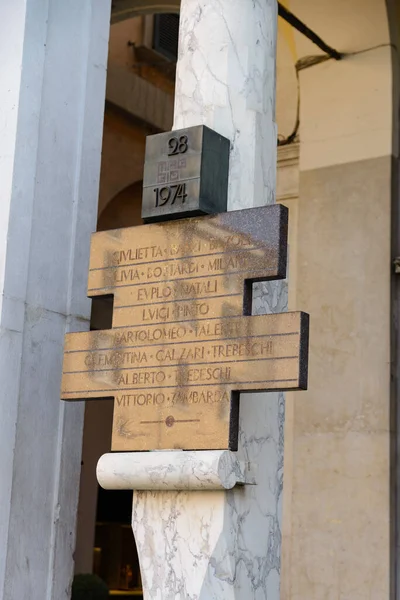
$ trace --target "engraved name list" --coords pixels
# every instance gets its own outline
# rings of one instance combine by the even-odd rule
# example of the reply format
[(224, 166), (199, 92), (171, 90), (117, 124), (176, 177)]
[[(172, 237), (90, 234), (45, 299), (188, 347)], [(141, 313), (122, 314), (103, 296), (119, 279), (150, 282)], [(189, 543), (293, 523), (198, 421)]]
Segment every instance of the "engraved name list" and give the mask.
[(112, 330), (67, 334), (63, 368), (62, 397), (65, 401), (113, 397), (114, 403), (112, 449), (117, 451), (161, 449), (237, 449), (239, 393), (252, 390), (305, 389), (307, 384), (308, 316), (301, 312), (251, 316), (252, 284), (257, 281), (284, 278), (286, 269), (287, 210), (280, 206), (266, 207), (98, 233), (92, 235), (88, 292), (90, 297), (114, 295)]

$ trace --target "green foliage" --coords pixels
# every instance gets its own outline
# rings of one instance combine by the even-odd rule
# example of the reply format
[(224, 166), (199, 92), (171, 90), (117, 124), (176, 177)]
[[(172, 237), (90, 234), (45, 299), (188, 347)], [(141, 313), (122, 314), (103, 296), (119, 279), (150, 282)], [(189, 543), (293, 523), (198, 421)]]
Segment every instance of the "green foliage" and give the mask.
[(72, 588), (72, 593), (71, 600), (108, 600), (109, 596), (109, 591), (107, 585), (98, 576), (91, 574), (79, 574), (74, 577)]

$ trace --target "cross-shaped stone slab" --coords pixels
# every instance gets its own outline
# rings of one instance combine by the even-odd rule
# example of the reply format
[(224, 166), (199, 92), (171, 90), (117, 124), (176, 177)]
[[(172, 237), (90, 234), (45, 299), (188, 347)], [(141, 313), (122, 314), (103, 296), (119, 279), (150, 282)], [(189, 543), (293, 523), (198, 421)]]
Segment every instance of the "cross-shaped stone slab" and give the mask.
[(308, 315), (301, 312), (251, 316), (251, 294), (253, 282), (286, 277), (287, 208), (276, 205), (202, 217), (96, 233), (92, 236), (88, 293), (89, 297), (114, 295), (112, 330), (66, 334), (62, 384), (62, 399), (71, 401), (113, 397), (114, 403), (112, 450), (123, 451), (166, 449), (237, 449), (239, 401), (239, 392), (307, 389)]

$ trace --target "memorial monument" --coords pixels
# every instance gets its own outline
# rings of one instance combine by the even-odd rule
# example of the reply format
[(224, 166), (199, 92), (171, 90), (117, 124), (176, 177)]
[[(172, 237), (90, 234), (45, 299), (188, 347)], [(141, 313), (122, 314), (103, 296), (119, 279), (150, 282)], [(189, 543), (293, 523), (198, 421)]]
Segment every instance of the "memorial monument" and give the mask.
[[(279, 496), (273, 495), (279, 456), (270, 454), (269, 400), (283, 419), (281, 398), (242, 395), (251, 391), (294, 390), (307, 388), (308, 338), (308, 315), (297, 313), (252, 315), (254, 284), (285, 278), (287, 257), (287, 210), (281, 206), (262, 206), (226, 212), (228, 196), (236, 209), (242, 183), (253, 183), (247, 194), (251, 206), (273, 198), (273, 181), (263, 182), (259, 175), (273, 173), (273, 135), (275, 130), (264, 93), (274, 97), (273, 65), (268, 54), (275, 43), (276, 2), (265, 1), (241, 9), (239, 2), (214, 4), (208, 0), (191, 34), (195, 36), (203, 17), (223, 19), (224, 25), (210, 45), (223, 41), (241, 79), (241, 90), (234, 90), (238, 82), (217, 80), (235, 100), (218, 109), (218, 119), (232, 111), (242, 120), (243, 140), (197, 125), (147, 138), (142, 215), (147, 225), (92, 234), (88, 295), (113, 297), (113, 322), (110, 330), (67, 334), (63, 367), (62, 398), (67, 401), (114, 397), (112, 449), (118, 453), (103, 456), (98, 463), (98, 482), (106, 488), (134, 490), (132, 525), (137, 543), (145, 600), (278, 599), (279, 590)], [(180, 56), (177, 79), (176, 120), (186, 119), (185, 96), (178, 76), (186, 58), (194, 52), (187, 44), (188, 18), (193, 18), (191, 1), (182, 3)], [(253, 58), (265, 65), (262, 77), (256, 64), (243, 66), (232, 45), (239, 30), (236, 20), (257, 32)], [(200, 108), (206, 104), (204, 97), (189, 120), (210, 123)], [(253, 135), (249, 146), (242, 142)], [(271, 289), (277, 297), (280, 288)]]

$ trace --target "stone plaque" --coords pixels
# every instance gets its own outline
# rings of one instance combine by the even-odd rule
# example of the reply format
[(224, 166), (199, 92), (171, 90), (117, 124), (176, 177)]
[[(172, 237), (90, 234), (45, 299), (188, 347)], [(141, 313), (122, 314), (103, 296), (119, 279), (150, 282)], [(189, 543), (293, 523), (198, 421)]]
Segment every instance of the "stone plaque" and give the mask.
[(118, 451), (165, 449), (237, 449), (239, 393), (246, 391), (307, 389), (308, 315), (297, 313), (251, 316), (252, 282), (283, 278), (286, 270), (287, 210), (281, 206), (274, 206), (237, 211), (211, 216), (96, 233), (92, 237), (88, 292), (90, 297), (114, 295), (113, 325), (111, 330), (66, 334), (61, 397), (66, 401), (110, 397), (115, 399), (112, 442), (112, 449)]
[(147, 137), (145, 159), (143, 187), (142, 216), (145, 222), (152, 222), (205, 214), (225, 212), (227, 208), (227, 195), (230, 141), (204, 125), (189, 128), (155, 135)]

